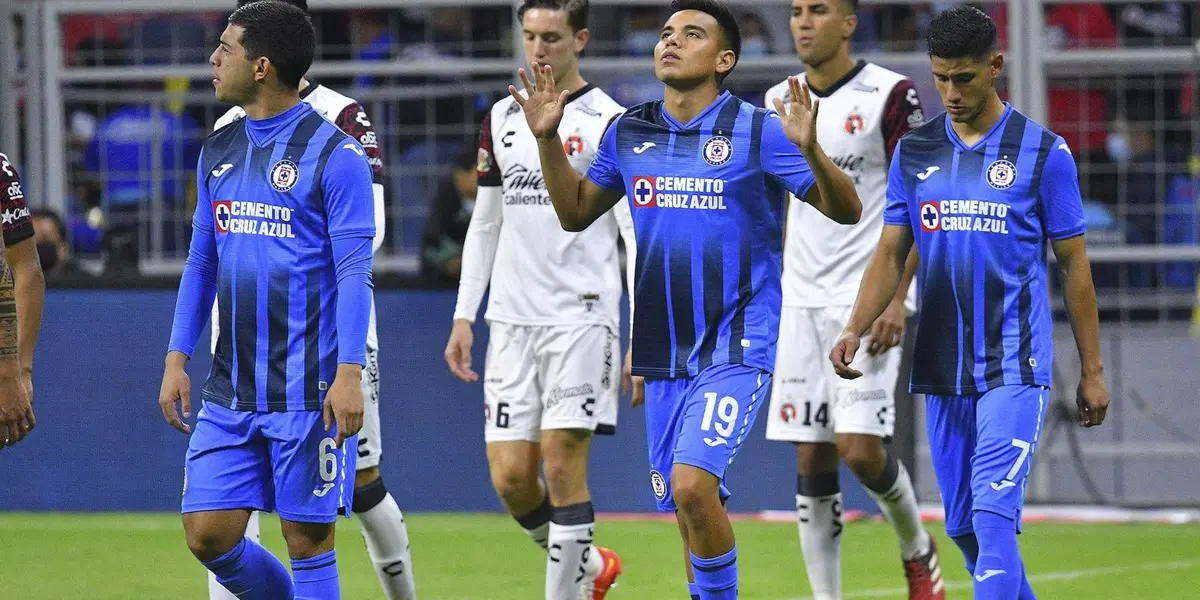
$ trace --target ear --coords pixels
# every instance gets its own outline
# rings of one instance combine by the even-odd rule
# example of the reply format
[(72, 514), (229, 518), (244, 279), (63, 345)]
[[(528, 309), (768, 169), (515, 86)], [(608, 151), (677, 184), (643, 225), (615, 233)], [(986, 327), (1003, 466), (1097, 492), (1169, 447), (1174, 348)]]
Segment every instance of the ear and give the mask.
[(722, 50), (718, 53), (717, 60), (717, 71), (719, 74), (726, 75), (735, 67), (738, 59), (736, 54), (731, 50)]
[(575, 53), (578, 54), (582, 53), (590, 39), (590, 30), (586, 28), (576, 31), (574, 38)]
[(843, 34), (843, 39), (848, 40), (852, 37), (856, 30), (858, 23), (858, 19), (856, 14), (850, 14), (844, 18), (842, 36)]
[(990, 59), (990, 65), (992, 76), (993, 78), (997, 78), (1003, 70), (1004, 64), (1004, 56), (999, 52), (995, 52)]
[(271, 71), (272, 67), (269, 60), (265, 56), (256, 59), (252, 62), (253, 66), (254, 79), (256, 82), (265, 81), (269, 72)]

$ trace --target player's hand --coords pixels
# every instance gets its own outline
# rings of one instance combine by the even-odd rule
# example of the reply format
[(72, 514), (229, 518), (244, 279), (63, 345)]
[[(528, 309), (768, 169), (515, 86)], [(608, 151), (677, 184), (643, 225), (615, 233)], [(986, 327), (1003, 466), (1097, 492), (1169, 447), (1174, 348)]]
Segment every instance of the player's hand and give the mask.
[(862, 376), (861, 372), (850, 367), (856, 353), (860, 346), (860, 337), (852, 332), (844, 331), (835, 343), (830, 355), (830, 359), (837, 374), (844, 379), (855, 379)]
[(819, 108), (819, 100), (812, 98), (807, 84), (801, 84), (796, 76), (788, 76), (790, 100), (786, 106), (778, 97), (773, 100), (776, 111), (779, 115), (786, 137), (800, 149), (801, 153), (807, 156), (810, 151), (814, 150), (817, 144), (817, 125), (816, 121)]
[(11, 446), (23, 440), (35, 424), (32, 408), (27, 392), (21, 377), (13, 375), (0, 376), (0, 448)]
[(510, 94), (522, 108), (530, 129), (537, 139), (552, 139), (557, 136), (558, 126), (561, 121), (569, 91), (557, 92), (551, 66), (533, 62), (530, 69), (535, 79), (531, 82), (523, 68), (518, 73), (528, 95), (524, 98), (513, 85), (508, 88)]
[(326, 395), (323, 411), (325, 430), (329, 431), (336, 424), (335, 446), (341, 448), (344, 441), (360, 431), (363, 423), (364, 401), (361, 384), (362, 370), (360, 365), (340, 364), (335, 378)]
[(159, 403), (165, 420), (173, 427), (184, 433), (191, 433), (191, 426), (181, 419), (176, 407), (177, 400), (183, 413), (183, 418), (191, 418), (191, 385), (190, 380), (183, 366), (186, 359), (181, 353), (171, 352), (168, 356), (160, 389)]
[(477, 382), (480, 376), (472, 370), (471, 348), (473, 344), (473, 334), (470, 322), (463, 319), (456, 319), (452, 327), (452, 331), (444, 353), (444, 357), (453, 375), (462, 381), (469, 383)]
[(1100, 425), (1104, 421), (1109, 403), (1109, 393), (1102, 373), (1095, 375), (1085, 375), (1081, 378), (1077, 392), (1077, 404), (1079, 411), (1079, 423), (1081, 427), (1092, 427)]
[(643, 404), (645, 399), (645, 382), (644, 377), (632, 375), (632, 355), (631, 349), (626, 353), (623, 369), (623, 393), (630, 394), (630, 407), (637, 407)]
[(877, 356), (900, 344), (902, 340), (906, 325), (906, 318), (904, 305), (902, 301), (893, 301), (874, 323), (869, 331), (870, 339), (867, 350), (868, 355)]

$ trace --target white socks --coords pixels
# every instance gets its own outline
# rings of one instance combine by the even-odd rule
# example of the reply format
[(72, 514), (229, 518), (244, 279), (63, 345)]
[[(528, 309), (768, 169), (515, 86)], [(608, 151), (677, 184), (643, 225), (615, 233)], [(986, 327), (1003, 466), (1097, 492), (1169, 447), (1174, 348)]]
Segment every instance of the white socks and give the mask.
[(843, 529), (841, 495), (838, 486), (837, 473), (824, 473), (811, 476), (799, 476), (796, 499), (798, 524), (801, 548), (811, 589), (815, 600), (841, 600), (841, 535)]
[(868, 494), (877, 502), (886, 518), (893, 526), (898, 536), (903, 558), (909, 560), (930, 550), (930, 537), (922, 525), (919, 506), (909, 474), (903, 465), (889, 454), (887, 466), (877, 481), (865, 484)]
[[(355, 506), (364, 510), (355, 511), (360, 520), (361, 529), (369, 554), (382, 587), (388, 600), (415, 600), (416, 596), (412, 567), (410, 544), (406, 526), (402, 513), (394, 499), (384, 488), (382, 478), (356, 491)], [(364, 501), (361, 505), (360, 498)]]
[(580, 588), (589, 575), (587, 567), (603, 560), (593, 546), (594, 510), (591, 501), (552, 509), (552, 519), (549, 526), (547, 565), (545, 583), (545, 600), (577, 600)]

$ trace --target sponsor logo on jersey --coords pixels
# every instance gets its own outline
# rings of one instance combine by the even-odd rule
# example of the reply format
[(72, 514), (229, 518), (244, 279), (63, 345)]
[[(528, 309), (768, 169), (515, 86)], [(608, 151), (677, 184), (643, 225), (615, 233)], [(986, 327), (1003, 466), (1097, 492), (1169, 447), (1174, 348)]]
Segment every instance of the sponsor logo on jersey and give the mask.
[(853, 183), (858, 186), (861, 182), (861, 179), (863, 167), (866, 157), (852, 153), (831, 157), (831, 161), (850, 177)]
[(272, 168), (270, 172), (269, 181), (274, 190), (281, 192), (285, 192), (291, 189), (296, 185), (299, 173), (298, 166), (290, 160), (284, 159), (276, 163)]
[(480, 173), (485, 173), (492, 167), (491, 156), (487, 149), (483, 148), (479, 148), (477, 155), (476, 170)]
[(577, 134), (572, 134), (564, 143), (563, 147), (566, 155), (573, 158), (582, 154), (585, 149), (585, 144), (583, 138)]
[(213, 213), (215, 228), (218, 233), (256, 235), (286, 239), (295, 239), (291, 222), (293, 209), (259, 202), (220, 200), (213, 202)]
[(31, 215), (28, 206), (24, 206), (14, 209), (10, 208), (3, 211), (0, 215), (0, 220), (3, 226), (8, 226), (14, 224), (23, 218), (27, 218)]
[(547, 398), (547, 403), (546, 407), (550, 408), (556, 405), (561, 401), (568, 398), (591, 395), (595, 395), (595, 390), (591, 384), (586, 383), (581, 385), (555, 388), (550, 391)]
[(941, 232), (958, 231), (990, 233), (1008, 235), (1007, 216), (1010, 207), (1005, 203), (976, 200), (943, 200), (941, 201), (924, 201), (919, 204), (919, 218), (923, 232)]
[(368, 131), (359, 136), (359, 143), (365, 148), (377, 147), (378, 145), (377, 134), (373, 131)]
[(848, 115), (844, 123), (844, 128), (847, 134), (852, 135), (856, 135), (865, 129), (865, 121), (862, 115), (856, 111)]
[(10, 201), (22, 200), (24, 197), (23, 190), (19, 181), (14, 181), (7, 187), (7, 194)]
[(521, 164), (513, 164), (503, 172), (502, 179), (503, 199), (505, 205), (551, 205), (551, 201), (545, 189), (544, 179), (540, 170), (532, 170)]
[(633, 176), (632, 181), (633, 206), (637, 208), (665, 208), (707, 210), (726, 210), (723, 193), (725, 184), (723, 179), (688, 177), (665, 177)]
[(706, 162), (713, 166), (719, 166), (728, 162), (732, 155), (732, 143), (726, 136), (713, 136), (703, 145), (703, 157)]
[(986, 174), (986, 178), (989, 184), (994, 188), (1000, 190), (1004, 190), (1010, 188), (1015, 183), (1017, 174), (1016, 166), (1008, 160), (1004, 159), (1000, 159), (993, 162), (987, 169)]

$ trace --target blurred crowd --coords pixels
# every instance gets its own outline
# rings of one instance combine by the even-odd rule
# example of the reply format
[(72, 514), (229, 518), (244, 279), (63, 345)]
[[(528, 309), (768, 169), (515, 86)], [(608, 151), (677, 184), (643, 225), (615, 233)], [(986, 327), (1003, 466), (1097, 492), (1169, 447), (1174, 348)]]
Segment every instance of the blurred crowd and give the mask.
[[(383, 148), (391, 219), (385, 252), (419, 254), (422, 278), (431, 285), (453, 286), (457, 282), (461, 247), (473, 207), (475, 142), (482, 115), (504, 94), (511, 75), (452, 68), (475, 59), (513, 56), (515, 39), (510, 6), (313, 11), (318, 34), (318, 60), (405, 62), (442, 59), (448, 67), (437, 76), (360, 76), (317, 80), (367, 105)], [(66, 214), (38, 213), (38, 233), (61, 247), (55, 260), (61, 273), (107, 273), (133, 270), (140, 252), (175, 258), (185, 254), (194, 200), (194, 167), (203, 139), (225, 108), (196, 98), (211, 91), (206, 80), (114, 81), (70, 85), (64, 92), (70, 186)], [(1197, 244), (1200, 175), (1196, 77), (1193, 73), (1053, 78), (1048, 83), (1050, 125), (1070, 143), (1078, 161), (1093, 243)], [(65, 57), (71, 66), (204, 65), (228, 13), (67, 15), (62, 22)], [(1200, 31), (1200, 10), (1193, 1), (1083, 2), (1046, 5), (1044, 49), (1189, 46)], [(862, 3), (852, 48), (856, 52), (921, 52), (931, 15), (958, 2), (952, 0), (908, 5)], [(645, 6), (593, 6), (587, 57), (648, 56), (656, 43), (666, 8), (649, 3)], [(743, 57), (793, 54), (784, 1), (777, 6), (755, 6), (742, 9)], [(1196, 265), (1187, 262), (1112, 267), (1096, 265), (1098, 286), (1196, 288)], [(648, 65), (644, 72), (617, 75), (584, 73), (626, 106), (662, 97)], [(787, 74), (738, 70), (727, 82), (736, 94), (760, 104), (764, 91)], [(911, 71), (929, 115), (941, 109), (926, 69)], [(1008, 17), (1005, 4), (975, 4), (994, 15), (1003, 36)], [(79, 262), (76, 256), (101, 260)]]

